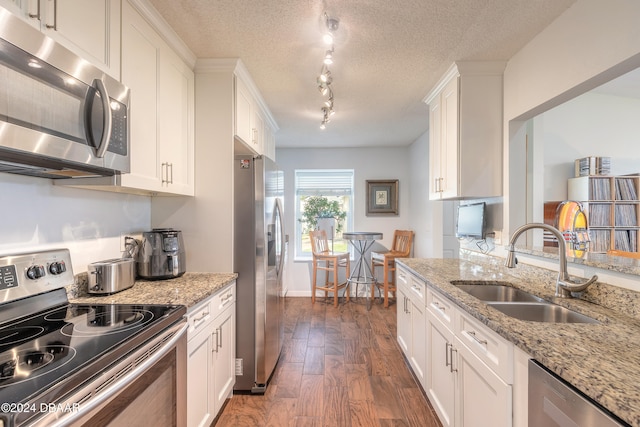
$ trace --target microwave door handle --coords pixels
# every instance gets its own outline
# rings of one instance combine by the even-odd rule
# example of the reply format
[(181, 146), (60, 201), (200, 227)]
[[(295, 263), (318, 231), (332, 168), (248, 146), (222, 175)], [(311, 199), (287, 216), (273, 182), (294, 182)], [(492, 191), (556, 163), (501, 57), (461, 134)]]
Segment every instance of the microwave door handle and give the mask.
[(96, 157), (103, 158), (107, 149), (111, 135), (112, 123), (112, 115), (110, 105), (110, 100), (105, 86), (101, 79), (94, 79), (95, 86), (100, 95), (102, 101), (104, 113), (104, 126), (101, 139), (96, 151)]

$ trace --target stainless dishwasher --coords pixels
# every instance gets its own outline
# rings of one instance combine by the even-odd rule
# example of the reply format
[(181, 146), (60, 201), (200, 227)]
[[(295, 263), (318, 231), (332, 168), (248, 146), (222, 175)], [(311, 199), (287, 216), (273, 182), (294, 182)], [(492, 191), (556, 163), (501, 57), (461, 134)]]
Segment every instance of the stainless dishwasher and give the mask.
[(614, 416), (561, 379), (534, 360), (529, 360), (529, 380), (528, 427), (616, 427), (629, 425)]

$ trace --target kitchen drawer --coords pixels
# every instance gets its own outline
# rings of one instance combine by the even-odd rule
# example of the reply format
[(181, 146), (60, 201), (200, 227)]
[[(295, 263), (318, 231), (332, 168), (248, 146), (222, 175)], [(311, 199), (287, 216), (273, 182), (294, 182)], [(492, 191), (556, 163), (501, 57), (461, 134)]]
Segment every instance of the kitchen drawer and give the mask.
[(187, 313), (188, 323), (188, 329), (187, 333), (189, 338), (193, 337), (197, 333), (201, 330), (205, 329), (208, 324), (214, 319), (213, 298), (210, 297), (205, 300), (190, 308)]
[(430, 312), (448, 328), (452, 331), (454, 330), (454, 316), (457, 311), (454, 307), (454, 304), (447, 298), (430, 288), (427, 291), (427, 307)]
[(411, 275), (410, 287), (409, 292), (411, 296), (410, 297), (416, 306), (425, 307), (426, 305), (426, 292), (427, 288), (426, 283), (412, 276)]
[(396, 273), (396, 284), (399, 289), (402, 289), (405, 294), (408, 294), (411, 286), (410, 283), (412, 278), (410, 273), (402, 267), (398, 267)]
[(513, 384), (513, 345), (474, 318), (463, 312), (457, 310), (455, 334), (458, 338), (471, 352), (477, 356), (503, 380), (508, 384)]
[(427, 288), (425, 283), (406, 270), (399, 268), (397, 271), (396, 279), (398, 286), (403, 288), (406, 294), (416, 306), (424, 307), (426, 304), (426, 290)]
[(235, 302), (236, 296), (235, 282), (232, 284), (215, 294), (214, 295), (211, 304), (214, 314), (214, 318), (223, 312), (227, 307), (231, 305)]

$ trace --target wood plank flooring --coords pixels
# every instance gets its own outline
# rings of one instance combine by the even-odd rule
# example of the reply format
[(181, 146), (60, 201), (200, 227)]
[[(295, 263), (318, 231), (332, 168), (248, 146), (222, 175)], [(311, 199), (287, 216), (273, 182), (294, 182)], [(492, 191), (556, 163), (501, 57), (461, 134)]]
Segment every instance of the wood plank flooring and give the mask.
[(227, 404), (214, 424), (218, 427), (260, 426), (291, 427), (407, 426), (437, 427), (441, 425), (406, 364), (396, 340), (396, 303), (384, 310), (378, 298), (369, 312), (362, 298), (345, 304), (342, 298), (337, 309), (332, 304), (332, 299), (317, 298), (314, 306), (309, 298), (285, 298), (285, 337), (281, 356), (265, 395), (236, 394)]

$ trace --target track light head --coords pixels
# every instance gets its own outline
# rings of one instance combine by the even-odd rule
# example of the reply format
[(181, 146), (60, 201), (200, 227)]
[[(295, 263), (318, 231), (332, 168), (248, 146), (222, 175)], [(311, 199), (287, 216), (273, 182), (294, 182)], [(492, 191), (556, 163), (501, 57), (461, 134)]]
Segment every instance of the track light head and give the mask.
[(325, 11), (325, 20), (326, 26), (329, 32), (334, 32), (338, 30), (339, 26), (339, 22), (340, 22), (338, 18), (333, 18), (329, 17), (327, 13)]
[(325, 54), (324, 63), (326, 65), (331, 65), (333, 62), (332, 55), (333, 57), (333, 47), (331, 50), (327, 50)]
[(330, 89), (326, 83), (324, 83), (318, 82), (318, 89), (320, 92), (322, 96), (326, 96), (329, 93)]

